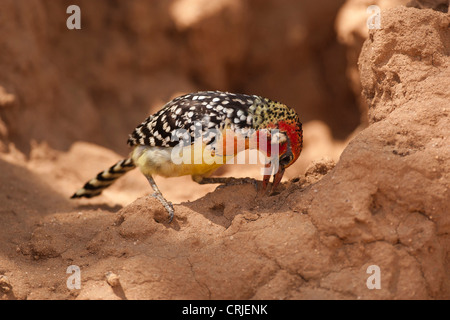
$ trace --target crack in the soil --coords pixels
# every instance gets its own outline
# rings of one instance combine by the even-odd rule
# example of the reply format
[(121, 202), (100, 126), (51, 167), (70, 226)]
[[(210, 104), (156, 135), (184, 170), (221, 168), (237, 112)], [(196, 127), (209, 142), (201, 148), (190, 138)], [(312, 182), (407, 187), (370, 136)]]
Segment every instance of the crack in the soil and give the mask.
[(190, 267), (190, 270), (192, 274), (194, 281), (202, 288), (206, 289), (208, 293), (208, 299), (211, 300), (212, 294), (212, 293), (207, 284), (201, 282), (197, 279), (196, 274), (194, 270), (194, 266), (189, 257), (186, 257), (186, 261), (187, 260)]

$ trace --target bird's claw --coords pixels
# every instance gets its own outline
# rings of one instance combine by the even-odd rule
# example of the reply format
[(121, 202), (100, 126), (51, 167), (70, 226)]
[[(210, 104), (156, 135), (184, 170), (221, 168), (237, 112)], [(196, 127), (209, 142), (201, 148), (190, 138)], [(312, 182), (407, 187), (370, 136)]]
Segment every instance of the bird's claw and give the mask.
[(174, 208), (172, 202), (167, 201), (160, 193), (156, 192), (154, 192), (151, 196), (159, 200), (160, 202), (164, 207), (168, 213), (169, 215), (169, 221), (167, 222), (171, 223), (174, 217)]

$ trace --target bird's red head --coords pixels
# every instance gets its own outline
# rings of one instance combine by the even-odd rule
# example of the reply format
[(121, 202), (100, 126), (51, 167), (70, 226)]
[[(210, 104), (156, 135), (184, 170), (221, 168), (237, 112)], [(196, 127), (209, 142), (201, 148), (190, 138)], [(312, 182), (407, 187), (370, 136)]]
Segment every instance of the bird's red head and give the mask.
[(278, 124), (278, 129), (280, 134), (284, 135), (285, 139), (280, 139), (279, 152), (279, 166), (284, 169), (292, 165), (299, 157), (302, 150), (303, 140), (302, 128), (302, 124), (298, 121), (287, 120), (289, 121), (280, 121)]
[[(277, 132), (277, 139), (271, 141), (272, 146), (269, 153), (271, 158), (271, 163), (266, 166), (268, 167), (274, 165), (274, 161), (279, 162), (275, 165), (276, 171), (274, 175), (272, 190), (274, 190), (280, 182), (283, 176), (285, 169), (293, 164), (299, 157), (302, 150), (303, 142), (303, 136), (302, 125), (297, 114), (294, 110), (288, 108), (284, 105), (282, 105), (282, 112), (278, 111), (276, 120), (265, 127), (272, 132)], [(270, 174), (265, 174), (263, 180), (263, 190), (265, 190), (270, 179)], [(278, 154), (275, 154), (274, 149), (274, 143), (276, 143), (278, 150)]]

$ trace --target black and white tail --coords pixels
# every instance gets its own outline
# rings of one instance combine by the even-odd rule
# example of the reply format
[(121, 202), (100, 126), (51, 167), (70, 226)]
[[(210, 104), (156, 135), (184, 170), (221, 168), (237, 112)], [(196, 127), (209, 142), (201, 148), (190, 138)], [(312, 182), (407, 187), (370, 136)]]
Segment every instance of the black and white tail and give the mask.
[(119, 161), (108, 169), (101, 172), (94, 178), (89, 181), (70, 198), (79, 198), (83, 197), (90, 198), (100, 195), (103, 190), (110, 186), (119, 178), (129, 171), (135, 168), (135, 164), (131, 158), (130, 158)]

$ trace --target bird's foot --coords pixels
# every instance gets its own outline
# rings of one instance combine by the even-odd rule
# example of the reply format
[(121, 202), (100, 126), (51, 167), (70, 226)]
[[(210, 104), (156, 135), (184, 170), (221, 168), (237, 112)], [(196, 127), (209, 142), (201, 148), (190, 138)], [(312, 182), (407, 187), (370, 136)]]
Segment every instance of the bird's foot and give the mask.
[(151, 195), (151, 196), (159, 200), (160, 202), (164, 207), (168, 213), (169, 215), (169, 223), (172, 222), (174, 215), (174, 211), (173, 204), (165, 199), (162, 195), (161, 193), (155, 192)]

